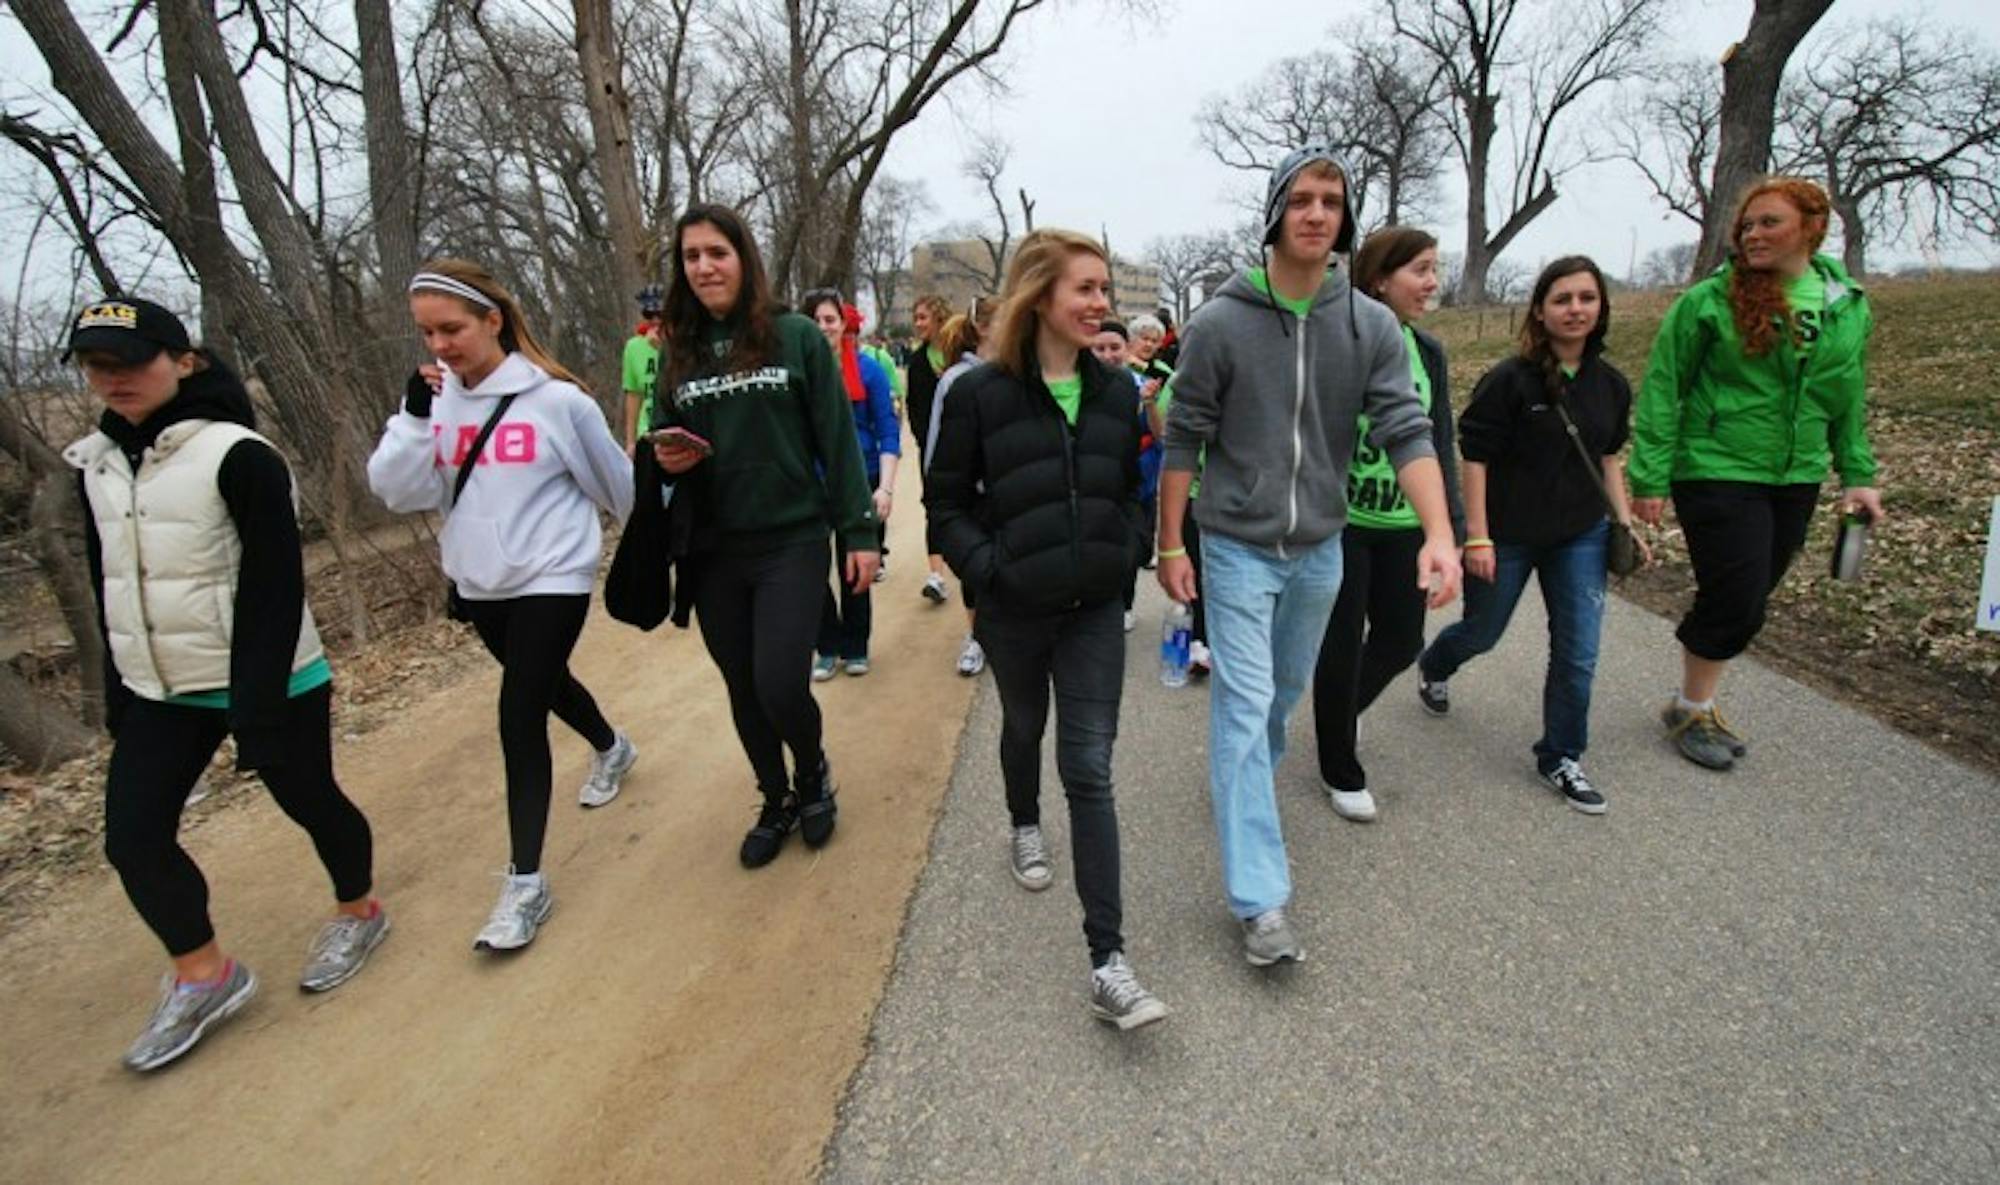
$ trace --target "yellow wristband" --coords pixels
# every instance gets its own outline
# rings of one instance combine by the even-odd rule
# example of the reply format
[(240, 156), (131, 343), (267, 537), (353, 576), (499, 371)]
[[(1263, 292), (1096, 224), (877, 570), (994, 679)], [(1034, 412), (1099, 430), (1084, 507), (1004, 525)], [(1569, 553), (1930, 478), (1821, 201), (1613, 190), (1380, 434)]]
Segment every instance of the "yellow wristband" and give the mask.
[(1468, 539), (1463, 545), (1464, 550), (1483, 549), (1492, 549), (1494, 545), (1493, 540), (1486, 538)]
[(1157, 553), (1158, 558), (1164, 559), (1181, 558), (1187, 556), (1187, 550), (1184, 547), (1172, 549), (1162, 550)]

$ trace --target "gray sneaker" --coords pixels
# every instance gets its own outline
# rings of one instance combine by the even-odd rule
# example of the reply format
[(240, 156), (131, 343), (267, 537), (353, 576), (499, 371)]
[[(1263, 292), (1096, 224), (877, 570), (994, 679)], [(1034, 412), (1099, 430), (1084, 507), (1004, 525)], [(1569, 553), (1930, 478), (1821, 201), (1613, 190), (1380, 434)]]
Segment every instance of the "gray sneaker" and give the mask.
[(520, 949), (532, 942), (541, 924), (547, 920), (553, 910), (554, 898), (542, 874), (516, 875), (509, 866), (499, 898), (486, 924), (475, 940), (475, 949), (500, 951)]
[(1253, 966), (1266, 967), (1285, 962), (1304, 962), (1304, 953), (1290, 927), (1283, 908), (1276, 908), (1242, 921), (1245, 959)]
[(1090, 1010), (1095, 1017), (1126, 1031), (1164, 1019), (1169, 1009), (1139, 983), (1123, 953), (1111, 954), (1105, 965), (1094, 970), (1091, 977)]
[(622, 780), (636, 762), (637, 750), (627, 735), (618, 730), (611, 750), (593, 754), (590, 772), (579, 792), (579, 804), (587, 809), (607, 805), (617, 797), (622, 787)]
[(327, 923), (319, 932), (309, 949), (308, 960), (300, 981), (302, 990), (317, 992), (330, 990), (354, 976), (363, 966), (371, 953), (386, 937), (391, 927), (387, 912), (378, 906), (375, 915), (366, 919), (342, 914)]
[(1052, 882), (1052, 872), (1047, 853), (1045, 841), (1039, 826), (1013, 827), (1010, 839), (1010, 869), (1015, 880), (1026, 890), (1037, 892), (1047, 889)]
[(211, 1027), (234, 1014), (253, 998), (257, 989), (257, 978), (242, 963), (231, 961), (229, 972), (220, 984), (203, 987), (180, 986), (171, 974), (163, 978), (161, 999), (147, 1025), (122, 1058), (125, 1065), (134, 1071), (149, 1071), (172, 1062), (193, 1048)]
[(1696, 764), (1715, 770), (1730, 770), (1740, 753), (1731, 734), (1713, 710), (1693, 711), (1682, 709), (1677, 702), (1670, 701), (1662, 711), (1661, 718), (1668, 731), (1668, 736), (1683, 756)]

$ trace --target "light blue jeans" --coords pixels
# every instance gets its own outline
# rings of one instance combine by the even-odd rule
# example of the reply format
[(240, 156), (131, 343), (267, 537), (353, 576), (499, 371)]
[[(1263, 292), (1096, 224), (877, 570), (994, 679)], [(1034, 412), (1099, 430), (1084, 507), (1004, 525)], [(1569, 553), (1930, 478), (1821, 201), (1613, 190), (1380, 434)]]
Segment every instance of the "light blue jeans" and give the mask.
[(1202, 586), (1213, 665), (1209, 737), (1211, 794), (1226, 892), (1233, 914), (1246, 919), (1289, 903), (1291, 883), (1275, 795), (1274, 776), (1286, 747), (1286, 718), (1310, 683), (1342, 575), (1342, 547), (1339, 535), (1310, 547), (1279, 552), (1208, 530), (1202, 536)]

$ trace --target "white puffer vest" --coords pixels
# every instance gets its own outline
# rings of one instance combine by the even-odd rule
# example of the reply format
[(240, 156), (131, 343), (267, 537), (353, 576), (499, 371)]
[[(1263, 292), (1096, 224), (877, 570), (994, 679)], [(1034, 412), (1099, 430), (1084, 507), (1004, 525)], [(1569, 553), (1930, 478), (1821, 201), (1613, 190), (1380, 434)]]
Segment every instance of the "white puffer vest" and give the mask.
[[(82, 472), (103, 559), (103, 602), (111, 652), (124, 685), (150, 700), (228, 687), (241, 543), (218, 487), (218, 471), (229, 450), (242, 440), (264, 440), (249, 428), (221, 421), (187, 420), (168, 426), (144, 453), (136, 476), (119, 446), (100, 431), (65, 449), (64, 458)], [(309, 606), (304, 608), (292, 669), (296, 673), (324, 656)]]

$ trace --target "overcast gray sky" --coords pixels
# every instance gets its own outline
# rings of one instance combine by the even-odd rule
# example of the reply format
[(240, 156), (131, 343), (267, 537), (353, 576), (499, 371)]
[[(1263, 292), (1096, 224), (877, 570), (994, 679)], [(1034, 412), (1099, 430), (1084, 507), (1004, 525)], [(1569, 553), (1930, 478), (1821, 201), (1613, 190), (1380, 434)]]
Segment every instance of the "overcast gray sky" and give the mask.
[[(1034, 14), (1009, 57), (1008, 92), (996, 101), (962, 102), (953, 119), (930, 117), (899, 140), (887, 163), (890, 173), (925, 178), (940, 212), (933, 225), (988, 217), (986, 197), (960, 171), (967, 129), (990, 129), (1012, 140), (1009, 186), (1025, 186), (1035, 203), (1037, 225), (1064, 226), (1094, 234), (1106, 226), (1118, 252), (1133, 255), (1151, 237), (1234, 226), (1231, 196), (1264, 181), (1217, 163), (1197, 142), (1193, 115), (1205, 96), (1232, 90), (1278, 58), (1327, 44), (1333, 34), (1361, 27), (1376, 8), (1363, 0), (1160, 0), (1158, 17), (1139, 23), (1096, 0), (1058, 0), (1053, 12)], [(1531, 268), (1553, 256), (1581, 250), (1622, 276), (1632, 255), (1696, 237), (1690, 223), (1667, 214), (1629, 165), (1612, 162), (1582, 167), (1559, 182), (1560, 199), (1518, 238), (1507, 256)], [(1989, 48), (2000, 48), (2000, 5), (1991, 0), (1838, 0), (1815, 33), (1881, 16), (1912, 12), (1975, 32)], [(1751, 0), (1675, 0), (1673, 52), (1714, 59), (1747, 30)], [(1450, 251), (1461, 251), (1465, 235), (1462, 174), (1429, 225)], [(2000, 250), (1989, 244), (1960, 248), (1964, 262), (2000, 263)]]

